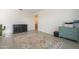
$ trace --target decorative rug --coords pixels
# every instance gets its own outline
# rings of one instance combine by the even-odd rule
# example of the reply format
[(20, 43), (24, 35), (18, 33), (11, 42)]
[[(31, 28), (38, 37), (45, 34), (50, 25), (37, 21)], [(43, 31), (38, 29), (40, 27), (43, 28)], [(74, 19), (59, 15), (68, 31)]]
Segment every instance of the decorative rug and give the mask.
[[(50, 48), (61, 48), (61, 47), (63, 44), (62, 39), (61, 41), (55, 40), (53, 36), (46, 33), (38, 32), (34, 32), (30, 33), (26, 33), (26, 35), (24, 34), (25, 35), (20, 35), (15, 37), (15, 41), (17, 46), (17, 48), (25, 48), (36, 49), (47, 48), (45, 49)], [(27, 34), (28, 34), (28, 35), (27, 36)]]
[(46, 33), (40, 32), (29, 31), (29, 32), (20, 33), (16, 34), (14, 34), (7, 36), (1, 36), (0, 39), (0, 49), (79, 49), (79, 43), (74, 43), (76, 42), (71, 41), (61, 38), (55, 37), (52, 35)]

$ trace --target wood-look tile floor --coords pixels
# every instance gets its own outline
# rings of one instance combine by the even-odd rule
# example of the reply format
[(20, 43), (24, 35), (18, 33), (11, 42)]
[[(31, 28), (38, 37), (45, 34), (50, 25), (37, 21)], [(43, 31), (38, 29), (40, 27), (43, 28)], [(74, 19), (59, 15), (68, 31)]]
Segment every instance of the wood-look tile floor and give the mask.
[(5, 37), (5, 36), (0, 37), (0, 49), (78, 49), (79, 47), (79, 43), (78, 43), (68, 40), (61, 38), (54, 37), (53, 35), (48, 34), (41, 32), (28, 31), (30, 32), (26, 32), (17, 34), (13, 34)]

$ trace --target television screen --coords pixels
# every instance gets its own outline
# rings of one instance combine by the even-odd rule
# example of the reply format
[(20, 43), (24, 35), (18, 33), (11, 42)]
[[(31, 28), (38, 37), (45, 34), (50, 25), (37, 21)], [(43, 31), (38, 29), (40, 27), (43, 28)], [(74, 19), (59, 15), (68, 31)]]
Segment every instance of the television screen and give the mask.
[(13, 27), (13, 33), (16, 33), (27, 32), (27, 24), (14, 24)]

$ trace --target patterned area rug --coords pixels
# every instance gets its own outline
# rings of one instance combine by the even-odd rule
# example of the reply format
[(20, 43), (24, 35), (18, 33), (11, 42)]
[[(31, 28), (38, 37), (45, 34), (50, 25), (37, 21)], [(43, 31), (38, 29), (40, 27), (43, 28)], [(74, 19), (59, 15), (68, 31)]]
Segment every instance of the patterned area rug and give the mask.
[(6, 36), (1, 36), (0, 39), (0, 49), (79, 49), (79, 43), (74, 43), (76, 42), (71, 41), (61, 38), (55, 37), (52, 35), (46, 33), (40, 32), (28, 31), (30, 32), (26, 32), (17, 34), (10, 35), (5, 37)]
[(57, 40), (51, 35), (45, 33), (39, 32), (34, 32), (30, 33), (27, 34), (26, 32), (26, 35), (24, 34), (18, 34), (20, 35), (15, 37), (15, 43), (16, 41), (17, 48), (28, 48), (33, 49), (31, 48), (36, 49), (47, 48), (45, 49), (50, 48), (61, 48), (61, 47), (63, 44), (63, 40), (59, 40), (61, 39)]

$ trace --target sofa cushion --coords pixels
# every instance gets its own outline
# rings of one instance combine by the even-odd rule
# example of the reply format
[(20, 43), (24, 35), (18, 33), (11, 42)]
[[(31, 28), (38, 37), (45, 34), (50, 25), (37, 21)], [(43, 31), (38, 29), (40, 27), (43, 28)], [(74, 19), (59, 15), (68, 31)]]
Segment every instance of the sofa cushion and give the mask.
[(64, 24), (64, 27), (68, 27), (73, 28), (73, 24)]

